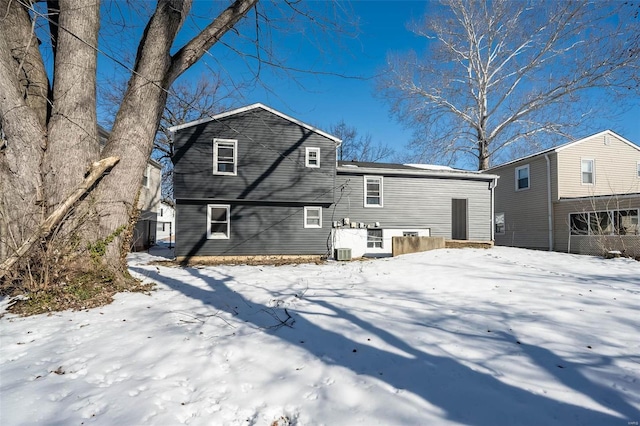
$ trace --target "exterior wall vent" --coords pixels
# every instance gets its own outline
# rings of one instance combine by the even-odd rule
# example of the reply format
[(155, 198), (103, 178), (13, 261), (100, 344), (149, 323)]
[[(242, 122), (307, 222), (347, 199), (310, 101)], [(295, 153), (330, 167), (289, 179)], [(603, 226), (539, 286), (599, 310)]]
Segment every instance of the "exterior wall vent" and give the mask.
[(335, 254), (334, 256), (336, 261), (350, 261), (351, 259), (351, 248), (339, 248), (335, 249)]
[(604, 136), (604, 145), (610, 146), (609, 145), (611, 144), (610, 135), (609, 136), (608, 134)]

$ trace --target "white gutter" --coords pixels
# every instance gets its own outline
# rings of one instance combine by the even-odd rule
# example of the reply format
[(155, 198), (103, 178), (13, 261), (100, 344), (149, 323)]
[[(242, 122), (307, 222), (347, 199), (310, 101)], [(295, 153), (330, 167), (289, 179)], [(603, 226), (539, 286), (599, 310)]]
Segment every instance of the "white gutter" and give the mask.
[(551, 179), (550, 160), (547, 152), (544, 156), (546, 161), (547, 183), (547, 201), (548, 207), (547, 211), (548, 217), (548, 237), (549, 251), (553, 251), (553, 241), (554, 237), (553, 226), (552, 196), (551, 191)]

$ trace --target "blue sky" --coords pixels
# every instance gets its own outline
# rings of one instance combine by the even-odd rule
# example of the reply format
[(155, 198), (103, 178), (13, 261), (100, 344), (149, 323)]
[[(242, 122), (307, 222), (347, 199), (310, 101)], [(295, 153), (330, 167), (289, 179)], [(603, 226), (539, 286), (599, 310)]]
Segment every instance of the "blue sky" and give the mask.
[[(416, 36), (406, 29), (407, 22), (422, 16), (432, 3), (421, 1), (352, 1), (351, 6), (359, 22), (359, 34), (354, 38), (336, 34), (314, 34), (305, 27), (292, 27), (291, 31), (273, 34), (272, 38), (278, 57), (285, 59), (287, 65), (293, 68), (313, 71), (309, 73), (293, 73), (295, 81), (281, 71), (262, 66), (260, 77), (261, 85), (254, 85), (242, 91), (235, 107), (260, 102), (321, 129), (326, 130), (341, 120), (357, 128), (360, 134), (370, 133), (374, 141), (390, 145), (399, 153), (404, 153), (412, 131), (405, 128), (390, 116), (388, 105), (375, 94), (374, 76), (383, 69), (388, 51), (400, 52), (413, 49), (419, 52), (425, 48), (425, 39)], [(220, 72), (234, 79), (249, 73), (245, 60), (221, 44), (183, 76), (180, 81), (196, 80), (207, 73)], [(609, 128), (635, 143), (640, 145), (640, 101), (636, 101), (634, 107), (620, 113), (619, 117), (596, 123), (599, 130)], [(189, 20), (185, 25), (185, 37), (207, 19), (211, 2), (196, 1), (194, 10), (203, 20)], [(222, 40), (235, 47), (243, 44), (242, 35), (229, 34)], [(246, 23), (240, 28), (251, 37), (251, 22)], [(323, 2), (313, 3), (322, 9), (327, 5)], [(580, 137), (589, 136), (588, 132), (574, 135)], [(216, 2), (217, 8), (226, 3)], [(124, 42), (138, 42), (130, 38)]]

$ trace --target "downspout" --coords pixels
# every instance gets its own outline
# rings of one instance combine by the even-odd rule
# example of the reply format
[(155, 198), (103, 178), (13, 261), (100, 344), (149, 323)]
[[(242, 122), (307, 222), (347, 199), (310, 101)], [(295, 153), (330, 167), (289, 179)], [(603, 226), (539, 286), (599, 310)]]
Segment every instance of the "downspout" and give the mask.
[(548, 207), (547, 211), (548, 217), (548, 239), (549, 251), (553, 251), (553, 242), (554, 238), (553, 227), (553, 217), (552, 204), (551, 183), (551, 179), (550, 160), (548, 154), (545, 154), (546, 165), (547, 179), (547, 201)]
[(494, 178), (490, 184), (491, 196), (491, 240), (495, 245), (495, 188), (497, 185), (497, 179), (499, 178)]

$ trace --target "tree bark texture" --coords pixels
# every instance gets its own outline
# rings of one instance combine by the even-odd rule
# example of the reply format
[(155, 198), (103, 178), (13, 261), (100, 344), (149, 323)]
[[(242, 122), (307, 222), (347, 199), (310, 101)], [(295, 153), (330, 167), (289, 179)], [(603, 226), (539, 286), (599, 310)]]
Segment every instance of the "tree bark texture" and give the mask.
[[(60, 207), (69, 193), (83, 181), (88, 166), (100, 158), (117, 157), (121, 160), (65, 217), (61, 223), (71, 223), (74, 230), (90, 208), (97, 213), (96, 227), (82, 230), (81, 236), (88, 241), (106, 238), (124, 224), (131, 230), (143, 173), (151, 153), (155, 136), (166, 102), (168, 90), (175, 79), (191, 66), (228, 31), (254, 7), (258, 0), (236, 0), (172, 57), (170, 50), (191, 7), (191, 0), (160, 0), (139, 44), (133, 71), (105, 147), (100, 151), (97, 132), (96, 91), (97, 53), (100, 8), (98, 0), (48, 0), (49, 24), (54, 56), (53, 84), (50, 90), (42, 59), (35, 38), (35, 30), (25, 6), (13, 0), (0, 0), (0, 125), (8, 142), (0, 153), (0, 242), (10, 243), (7, 250), (0, 250), (0, 261), (4, 261), (40, 230), (46, 216)], [(117, 272), (123, 272), (126, 267), (123, 255), (127, 250), (125, 233), (115, 238), (108, 248), (103, 260)]]
[(2, 11), (0, 18), (0, 125), (7, 143), (0, 149), (0, 229), (0, 254), (5, 257), (18, 247), (32, 232), (41, 220), (43, 212), (41, 207), (44, 200), (40, 167), (46, 142), (43, 122), (46, 117), (46, 103), (42, 103), (42, 95), (47, 82), (44, 66), (38, 50), (31, 21), (26, 11), (18, 2), (7, 0), (0, 0)]
[(96, 91), (97, 47), (99, 24), (99, 3), (95, 0), (59, 0), (58, 37), (55, 44), (55, 53), (51, 116), (48, 123), (48, 138), (43, 167), (44, 171), (44, 180), (48, 211), (52, 212), (66, 196), (69, 190), (82, 181), (88, 165), (97, 160), (100, 153), (97, 132)]

